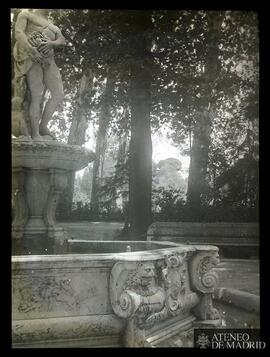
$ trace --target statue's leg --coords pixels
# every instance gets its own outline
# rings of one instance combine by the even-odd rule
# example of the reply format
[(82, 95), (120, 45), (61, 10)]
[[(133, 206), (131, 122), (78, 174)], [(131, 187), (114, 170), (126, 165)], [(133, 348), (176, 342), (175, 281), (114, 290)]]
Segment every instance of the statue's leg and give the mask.
[(61, 78), (60, 71), (53, 60), (48, 67), (44, 68), (44, 82), (47, 88), (51, 92), (51, 97), (46, 104), (43, 112), (42, 119), (40, 125), (40, 135), (52, 135), (48, 129), (47, 126), (59, 104), (63, 101), (64, 96), (62, 80)]
[(32, 67), (30, 69), (27, 73), (27, 83), (30, 91), (31, 97), (29, 108), (29, 112), (31, 127), (31, 135), (33, 140), (43, 140), (39, 133), (40, 108), (42, 98), (43, 86), (44, 88), (43, 79), (43, 71), (41, 65), (37, 63), (33, 63)]

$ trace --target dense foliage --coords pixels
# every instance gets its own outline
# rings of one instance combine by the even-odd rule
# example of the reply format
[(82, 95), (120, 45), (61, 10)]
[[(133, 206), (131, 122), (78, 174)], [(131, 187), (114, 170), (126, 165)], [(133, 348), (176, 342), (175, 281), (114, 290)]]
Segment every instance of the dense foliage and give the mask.
[[(258, 89), (259, 56), (258, 47), (258, 21), (256, 13), (241, 11), (205, 11), (161, 10), (157, 11), (103, 10), (56, 10), (51, 13), (52, 20), (62, 31), (69, 45), (56, 52), (56, 61), (61, 70), (65, 91), (65, 103), (51, 124), (51, 128), (60, 140), (68, 142), (72, 124), (81, 114), (77, 109), (83, 106), (87, 126), (83, 132), (84, 140), (80, 143), (87, 142), (94, 128), (96, 141), (100, 151), (98, 170), (88, 168), (81, 177), (75, 180), (74, 204), (71, 213), (74, 219), (104, 219), (127, 220), (130, 175), (130, 139), (134, 133), (135, 118), (133, 105), (148, 103), (149, 115), (152, 133), (161, 128), (169, 128), (168, 134), (181, 154), (190, 156), (194, 168), (190, 167), (188, 182), (181, 175), (181, 162), (177, 170), (171, 167), (177, 163), (167, 162), (152, 163), (152, 207), (155, 220), (249, 221), (258, 219), (259, 182), (258, 167), (259, 160)], [(93, 214), (91, 202), (93, 176), (98, 183), (95, 192), (95, 200), (99, 203), (97, 211)], [(190, 207), (186, 200), (187, 190), (196, 192), (199, 199), (196, 206)], [(92, 80), (82, 96), (80, 91), (83, 75)], [(140, 88), (147, 73), (151, 73), (144, 87)], [(144, 150), (145, 155), (152, 152), (149, 144)], [(108, 80), (112, 82), (108, 98)], [(148, 115), (139, 125), (145, 125)], [(60, 217), (66, 217), (62, 207)], [(144, 74), (138, 81), (140, 69)], [(147, 88), (148, 83), (150, 93), (148, 99)], [(14, 9), (14, 20), (18, 11)], [(146, 93), (140, 98), (140, 91)], [(150, 23), (146, 21), (147, 17), (151, 19)]]

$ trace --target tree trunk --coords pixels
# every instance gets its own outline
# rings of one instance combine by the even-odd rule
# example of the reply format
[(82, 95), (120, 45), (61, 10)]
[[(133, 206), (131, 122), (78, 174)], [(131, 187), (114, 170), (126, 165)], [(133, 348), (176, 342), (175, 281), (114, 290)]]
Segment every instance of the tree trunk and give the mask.
[[(118, 148), (115, 168), (114, 179), (115, 184), (112, 196), (112, 209), (117, 209), (117, 187), (123, 190), (126, 185), (127, 187), (126, 167), (128, 156), (128, 126), (127, 128), (128, 122), (128, 111), (129, 110), (125, 109), (122, 116), (123, 126), (123, 131), (119, 134), (118, 138)], [(121, 194), (123, 204), (126, 200), (126, 195)], [(128, 217), (127, 220), (128, 222)]]
[[(85, 70), (81, 79), (80, 86), (77, 97), (75, 109), (73, 113), (73, 120), (70, 129), (68, 140), (68, 145), (77, 145), (82, 146), (85, 142), (85, 136), (88, 125), (87, 118), (87, 112), (91, 104), (93, 83), (94, 76), (92, 70)], [(60, 198), (58, 206), (60, 210), (64, 211), (67, 218), (71, 216), (74, 191), (75, 172), (70, 172), (67, 176), (68, 181), (66, 189), (63, 192)]]
[(218, 43), (218, 34), (220, 30), (223, 18), (220, 13), (216, 12), (207, 12), (209, 30), (208, 31), (207, 51), (205, 66), (205, 71), (202, 76), (201, 89), (201, 100), (199, 104), (199, 113), (195, 124), (192, 147), (191, 151), (187, 195), (187, 203), (194, 214), (198, 214), (202, 205), (203, 196), (207, 185), (206, 180), (209, 148), (211, 143), (210, 137), (211, 129), (211, 124), (213, 117), (212, 105), (213, 97), (213, 91), (215, 88), (215, 84), (219, 74), (220, 66), (218, 55), (219, 54)]
[(87, 122), (87, 112), (91, 103), (92, 98), (92, 94), (93, 82), (94, 76), (92, 71), (87, 69), (84, 72), (80, 82), (80, 86), (76, 103), (76, 107), (74, 113), (74, 118), (72, 122), (68, 139), (68, 145), (83, 145), (85, 142), (85, 135), (87, 127), (88, 127)]
[(193, 136), (193, 141), (191, 151), (189, 171), (188, 185), (187, 196), (187, 202), (190, 208), (197, 211), (201, 206), (202, 200), (202, 196), (205, 190), (206, 183), (205, 181), (207, 170), (208, 155), (210, 142), (210, 138), (211, 122), (209, 118), (208, 111), (205, 111), (197, 121), (194, 131)]
[(97, 218), (99, 214), (99, 194), (102, 176), (103, 176), (103, 164), (106, 150), (107, 132), (110, 120), (110, 109), (112, 97), (113, 84), (113, 79), (111, 75), (109, 69), (108, 73), (106, 86), (104, 94), (102, 106), (100, 116), (99, 125), (96, 142), (96, 147), (95, 152), (96, 156), (93, 167), (93, 177), (91, 195), (91, 212), (92, 216)]
[(129, 151), (129, 219), (130, 225), (129, 238), (136, 240), (142, 240), (146, 239), (147, 228), (152, 223), (152, 214), (151, 210), (152, 206), (151, 198), (152, 192), (152, 148), (150, 119), (151, 103), (151, 69), (150, 48), (151, 44), (148, 40), (148, 31), (151, 26), (151, 13), (146, 11), (138, 15), (139, 19), (135, 18), (134, 31), (138, 36), (134, 42), (134, 61), (131, 67), (131, 89), (130, 93), (131, 115), (131, 137)]

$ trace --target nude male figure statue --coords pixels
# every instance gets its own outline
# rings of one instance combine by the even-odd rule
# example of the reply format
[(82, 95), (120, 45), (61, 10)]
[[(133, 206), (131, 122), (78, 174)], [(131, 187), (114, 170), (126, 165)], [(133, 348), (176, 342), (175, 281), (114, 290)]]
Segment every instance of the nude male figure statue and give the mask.
[[(15, 35), (16, 43), (14, 47), (14, 70), (15, 74), (14, 83), (14, 97), (20, 97), (22, 102), (25, 100), (27, 87), (30, 92), (29, 105), (29, 115), (31, 131), (31, 136), (33, 140), (45, 140), (41, 136), (48, 135), (54, 138), (47, 126), (53, 115), (57, 107), (62, 101), (64, 97), (63, 86), (60, 72), (54, 60), (54, 48), (65, 45), (66, 42), (59, 28), (48, 21), (49, 9), (38, 9), (36, 10), (23, 10), (18, 16), (15, 26)], [(50, 92), (50, 99), (43, 106), (43, 93), (47, 88)]]

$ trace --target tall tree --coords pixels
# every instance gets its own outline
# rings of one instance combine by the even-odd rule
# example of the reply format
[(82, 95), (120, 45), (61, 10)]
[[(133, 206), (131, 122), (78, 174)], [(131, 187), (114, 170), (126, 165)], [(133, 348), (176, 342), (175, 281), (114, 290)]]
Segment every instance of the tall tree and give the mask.
[(202, 203), (202, 196), (206, 187), (206, 181), (208, 158), (210, 140), (211, 127), (213, 116), (212, 108), (213, 102), (212, 94), (216, 89), (216, 85), (220, 70), (219, 51), (219, 35), (224, 15), (217, 12), (207, 12), (206, 16), (208, 28), (206, 34), (206, 51), (205, 62), (202, 68), (202, 74), (198, 84), (201, 86), (200, 100), (197, 101), (199, 105), (197, 117), (195, 122), (195, 126), (193, 134), (193, 142), (190, 154), (190, 162), (187, 197), (187, 204), (193, 209), (199, 209)]
[[(63, 49), (66, 55), (57, 52), (58, 60), (66, 62), (61, 67), (66, 90), (69, 94), (78, 86), (81, 60), (92, 58), (92, 63), (89, 68), (95, 67), (95, 72), (103, 77), (107, 65), (116, 70), (118, 77), (117, 90), (114, 95), (111, 113), (110, 130), (114, 126), (119, 133), (123, 123), (116, 118), (119, 107), (127, 105), (132, 111), (132, 147), (130, 158), (130, 187), (141, 187), (138, 182), (148, 183), (142, 175), (149, 175), (149, 164), (142, 174), (133, 174), (138, 163), (149, 159), (149, 145), (145, 151), (147, 158), (141, 159), (140, 143), (147, 143), (148, 130), (144, 130), (149, 110), (147, 106), (147, 82), (151, 82), (151, 109), (150, 113), (152, 129), (157, 129), (165, 123), (170, 126), (172, 136), (182, 153), (191, 154), (190, 179), (189, 201), (201, 203), (206, 181), (211, 184), (225, 171), (236, 164), (240, 157), (239, 138), (247, 131), (247, 147), (255, 140), (247, 129), (247, 117), (244, 110), (257, 102), (257, 80), (244, 78), (246, 73), (252, 72), (257, 65), (254, 53), (258, 52), (256, 13), (240, 11), (223, 11), (223, 23), (220, 26), (218, 13), (202, 11), (151, 11), (150, 20), (147, 26), (143, 25), (150, 11), (115, 11), (85, 10), (81, 11), (65, 10), (67, 16), (59, 17), (60, 26), (70, 45)], [(100, 105), (98, 99), (92, 109), (93, 117), (97, 119)], [(257, 127), (257, 114), (251, 114), (249, 120), (252, 124), (252, 130)], [(139, 210), (135, 208), (136, 194), (130, 188), (130, 196), (133, 201), (133, 214)], [(213, 184), (212, 196), (219, 202), (218, 187)], [(188, 137), (193, 135), (192, 150), (188, 148)], [(136, 113), (143, 112), (136, 127)], [(147, 62), (151, 64), (150, 74), (147, 78)], [(131, 88), (130, 93), (124, 93), (129, 83)], [(131, 213), (130, 218), (135, 226), (135, 216)], [(148, 50), (144, 52), (142, 48), (148, 46)]]
[[(127, 196), (125, 190), (127, 182), (126, 168), (127, 164), (128, 152), (128, 135), (129, 133), (127, 123), (128, 125), (129, 111), (124, 107), (122, 115), (123, 130), (121, 132), (118, 136), (118, 147), (115, 168), (113, 180), (114, 186), (112, 192), (112, 197), (113, 205), (115, 208), (117, 207), (116, 200), (119, 195), (117, 192), (120, 188), (121, 193), (120, 196), (121, 197), (123, 206), (126, 206)], [(128, 217), (126, 217), (126, 224), (128, 224)]]
[(101, 181), (103, 176), (103, 167), (106, 148), (106, 143), (107, 135), (110, 119), (110, 110), (112, 99), (112, 93), (114, 84), (114, 80), (111, 69), (108, 69), (107, 76), (107, 80), (102, 102), (101, 107), (99, 122), (99, 124), (96, 141), (96, 146), (95, 153), (96, 155), (93, 167), (93, 175), (91, 197), (91, 212), (94, 217), (98, 216), (99, 212), (99, 197)]
[[(127, 166), (129, 151), (129, 132), (128, 127), (129, 111), (124, 107), (123, 116), (123, 130), (119, 139), (119, 143), (117, 156), (117, 160), (115, 168), (114, 183), (116, 188), (117, 186), (120, 192), (120, 196), (122, 200), (122, 204), (124, 216), (124, 226), (120, 236), (124, 237), (128, 235), (129, 229), (129, 222), (128, 207), (129, 203), (128, 190), (127, 185), (128, 187), (128, 177)], [(119, 184), (117, 185), (117, 181)]]
[(132, 45), (133, 59), (131, 66), (130, 89), (131, 125), (131, 136), (129, 152), (129, 209), (130, 237), (134, 239), (141, 240), (145, 239), (147, 229), (152, 220), (151, 204), (152, 186), (152, 148), (150, 118), (151, 104), (151, 41), (149, 38), (149, 31), (151, 31), (151, 11), (145, 11), (143, 12), (133, 12), (131, 18), (131, 24), (135, 34)]
[[(85, 68), (83, 74), (81, 78), (73, 112), (73, 116), (71, 126), (69, 131), (68, 142), (69, 145), (77, 145), (82, 146), (85, 142), (85, 138), (89, 120), (88, 115), (90, 107), (91, 107), (93, 92), (92, 93), (94, 76), (91, 69)], [(67, 176), (67, 186), (61, 196), (59, 204), (59, 208), (65, 210), (67, 218), (71, 215), (74, 190), (75, 172), (70, 172)]]

